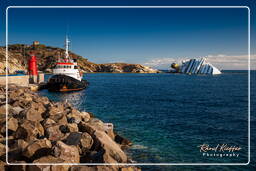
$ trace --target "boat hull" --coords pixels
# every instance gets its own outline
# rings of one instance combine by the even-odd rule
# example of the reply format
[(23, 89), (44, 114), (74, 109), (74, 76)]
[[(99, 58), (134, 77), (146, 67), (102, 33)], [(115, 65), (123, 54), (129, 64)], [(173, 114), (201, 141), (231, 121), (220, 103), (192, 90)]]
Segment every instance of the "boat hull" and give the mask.
[(85, 80), (80, 81), (72, 77), (65, 75), (53, 75), (49, 80), (47, 84), (48, 91), (62, 92), (73, 91), (78, 91), (84, 89), (88, 86), (89, 83)]

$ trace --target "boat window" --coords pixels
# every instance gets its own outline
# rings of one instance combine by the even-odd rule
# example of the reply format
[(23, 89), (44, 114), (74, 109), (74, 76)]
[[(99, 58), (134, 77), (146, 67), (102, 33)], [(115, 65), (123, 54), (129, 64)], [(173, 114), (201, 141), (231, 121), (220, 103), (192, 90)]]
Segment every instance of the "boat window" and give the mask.
[(78, 66), (74, 66), (74, 69), (78, 69)]

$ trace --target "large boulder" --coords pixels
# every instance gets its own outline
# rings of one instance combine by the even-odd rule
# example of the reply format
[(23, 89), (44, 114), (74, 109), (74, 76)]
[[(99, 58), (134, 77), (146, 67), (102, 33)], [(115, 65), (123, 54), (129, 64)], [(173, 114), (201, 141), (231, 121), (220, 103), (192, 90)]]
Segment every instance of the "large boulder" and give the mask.
[(78, 132), (79, 130), (77, 124), (73, 123), (68, 123), (67, 126), (70, 132)]
[(35, 155), (42, 156), (40, 155), (44, 155), (44, 154), (49, 152), (52, 146), (51, 141), (50, 141), (45, 138), (45, 139), (36, 140), (36, 141), (28, 145), (26, 149), (23, 153), (23, 155), (29, 158), (30, 158)]
[(48, 118), (55, 121), (56, 123), (63, 124), (67, 124), (66, 112), (63, 104), (59, 103), (55, 103), (57, 104), (50, 104), (49, 109), (48, 107), (48, 112), (45, 112), (43, 115), (43, 116), (45, 119)]
[(55, 121), (49, 118), (48, 118), (44, 120), (42, 124), (44, 128), (46, 128), (54, 125), (57, 123)]
[(21, 152), (25, 151), (25, 150), (29, 144), (27, 143), (29, 142), (27, 142), (22, 139), (18, 139), (16, 142), (16, 145), (20, 151), (23, 151)]
[(33, 100), (34, 101), (38, 103), (43, 103), (45, 107), (46, 106), (50, 103), (50, 100), (46, 97), (40, 96), (36, 96), (38, 97), (34, 97)]
[(56, 124), (51, 126), (50, 126), (46, 128), (46, 135), (49, 140), (53, 141), (57, 141), (62, 139), (62, 138), (66, 135), (62, 133), (60, 129), (60, 126), (62, 125)]
[(108, 136), (110, 136), (113, 140), (115, 137), (115, 135), (113, 129), (114, 131), (114, 127), (112, 123), (104, 123), (104, 127), (103, 127), (105, 132), (106, 132)]
[(93, 135), (95, 131), (102, 131), (106, 133), (107, 135), (113, 139), (114, 139), (115, 135), (113, 131), (113, 124), (111, 123), (103, 123), (101, 120), (94, 118), (92, 119), (88, 122), (83, 122), (85, 121), (80, 122), (78, 126), (79, 127), (79, 131), (83, 132), (87, 132), (91, 135)]
[(3, 102), (6, 100), (6, 95), (3, 93), (1, 93), (0, 96), (0, 101)]
[(95, 131), (94, 134), (94, 139), (98, 145), (99, 146), (104, 149), (105, 153), (103, 154), (103, 158), (104, 162), (109, 163), (111, 163), (115, 161), (119, 163), (125, 163), (127, 162), (127, 158), (126, 154), (122, 151), (118, 144), (117, 144), (103, 131)]
[(23, 139), (27, 141), (28, 142), (33, 141), (37, 139), (37, 137), (44, 136), (44, 129), (40, 123), (38, 122), (34, 122), (27, 120), (25, 120), (18, 128), (16, 132), (14, 133), (14, 137), (17, 139)]
[(68, 171), (70, 166), (68, 165), (40, 165), (40, 163), (54, 163), (52, 164), (58, 163), (62, 163), (65, 161), (63, 160), (50, 155), (46, 155), (48, 156), (44, 156), (38, 159), (33, 161), (34, 164), (38, 163), (38, 165), (33, 165), (28, 166), (28, 171), (49, 171), (47, 170), (52, 171)]
[(74, 109), (72, 109), (71, 114), (70, 112), (67, 116), (67, 119), (69, 123), (74, 123), (79, 124), (82, 120), (82, 118), (80, 112)]
[(96, 130), (103, 131), (104, 131), (104, 123), (98, 119), (94, 118), (92, 119), (88, 122), (83, 122), (83, 121), (79, 123), (78, 128), (79, 126), (79, 131), (83, 132), (87, 132), (91, 135), (93, 135)]
[(52, 116), (50, 115), (55, 115), (60, 113), (64, 113), (65, 108), (64, 105), (65, 104), (59, 103), (54, 103), (56, 104), (52, 104), (49, 108), (49, 115)]
[(75, 145), (75, 146), (79, 144), (81, 139), (82, 134), (78, 132), (71, 132), (64, 141), (66, 143), (64, 144), (71, 145)]
[[(6, 113), (6, 105), (4, 104), (0, 106), (0, 115), (5, 115)], [(10, 104), (9, 106), (11, 107)]]
[(17, 130), (18, 126), (18, 120), (15, 118), (11, 117), (10, 119), (9, 117), (8, 124), (8, 130), (15, 132)]
[(13, 108), (9, 109), (9, 114), (14, 115), (19, 115), (24, 109), (19, 106), (14, 106), (16, 107), (11, 107)]
[(37, 122), (35, 121), (39, 122), (43, 120), (42, 115), (46, 110), (43, 104), (42, 103), (38, 103), (32, 102), (30, 106), (26, 111), (25, 113), (27, 121), (28, 120), (33, 121)]
[(6, 146), (5, 145), (0, 143), (0, 156), (4, 155), (6, 152)]
[(66, 145), (72, 145), (79, 146), (81, 151), (79, 151), (83, 154), (84, 154), (90, 150), (93, 144), (93, 140), (91, 136), (87, 133), (86, 132), (82, 133), (78, 132), (71, 132), (64, 141)]
[(58, 118), (58, 120), (55, 119), (55, 121), (59, 124), (60, 124), (64, 125), (68, 123), (67, 119), (64, 113), (62, 116), (63, 117)]
[(85, 153), (90, 150), (92, 146), (94, 141), (93, 141), (92, 137), (87, 133), (86, 132), (82, 133), (80, 141), (80, 147), (83, 153)]
[[(33, 101), (33, 96), (35, 95), (28, 93), (24, 93), (23, 95), (15, 97), (15, 98), (10, 97), (10, 101), (13, 107), (14, 106), (16, 107), (19, 106), (23, 108), (26, 108), (30, 106), (30, 105)], [(11, 93), (10, 93), (11, 95), (13, 94)]]
[(72, 145), (70, 146), (66, 144), (61, 141), (57, 141), (57, 142), (54, 148), (54, 156), (63, 160), (66, 162), (71, 163), (78, 163), (80, 162), (80, 158), (79, 151), (76, 146), (72, 146)]
[(9, 95), (8, 93), (10, 99), (18, 99), (18, 98), (23, 96), (24, 94), (24, 89), (17, 89), (13, 91), (9, 91)]
[(33, 161), (33, 163), (54, 163), (52, 164), (57, 163), (62, 163), (65, 161), (59, 158), (57, 158), (51, 155), (46, 155), (48, 156), (44, 156), (40, 158)]
[(126, 148), (132, 145), (132, 142), (118, 134), (115, 134), (115, 138), (114, 139), (116, 143), (120, 144), (122, 149)]
[[(60, 124), (64, 123), (66, 121), (64, 120), (64, 122), (62, 120), (65, 119), (66, 119), (66, 116), (65, 118), (63, 113), (54, 113), (56, 114), (52, 114), (48, 117), (53, 120), (57, 123), (62, 123)], [(67, 124), (67, 121), (66, 122)]]
[(81, 112), (81, 116), (83, 121), (86, 122), (88, 122), (90, 119), (91, 118), (90, 113), (86, 112)]

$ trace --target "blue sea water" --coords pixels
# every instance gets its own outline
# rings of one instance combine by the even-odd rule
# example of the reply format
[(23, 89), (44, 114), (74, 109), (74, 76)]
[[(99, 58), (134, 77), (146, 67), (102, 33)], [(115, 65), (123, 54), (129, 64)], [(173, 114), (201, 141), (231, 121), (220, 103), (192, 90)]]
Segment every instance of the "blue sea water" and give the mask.
[[(134, 145), (126, 151), (136, 162), (143, 163), (248, 163), (248, 71), (224, 71), (223, 74), (214, 76), (204, 76), (173, 74), (161, 73), (163, 74), (114, 74), (108, 73), (86, 74), (83, 77), (90, 82), (89, 87), (85, 90), (77, 92), (67, 93), (55, 93), (44, 90), (39, 93), (55, 101), (65, 101), (66, 99), (76, 107), (81, 110), (92, 112), (97, 117), (105, 122), (112, 122), (117, 132), (132, 141)], [(205, 157), (198, 146), (203, 144), (208, 144), (214, 147), (218, 144), (227, 144), (230, 146), (238, 146), (242, 148), (237, 153), (239, 157)], [(180, 170), (180, 166), (173, 166), (169, 167), (163, 166), (153, 167), (149, 166), (145, 169), (152, 170)], [(256, 165), (248, 167), (239, 167), (225, 166), (225, 170), (234, 170), (251, 169)], [(252, 84), (251, 88), (252, 110), (255, 105), (255, 84)], [(202, 170), (219, 170), (221, 166), (210, 166)], [(255, 83), (255, 71), (251, 71), (251, 82)], [(251, 116), (251, 124), (255, 123), (255, 117)], [(190, 170), (192, 166), (187, 166), (186, 169)], [(197, 170), (201, 170), (199, 166)]]

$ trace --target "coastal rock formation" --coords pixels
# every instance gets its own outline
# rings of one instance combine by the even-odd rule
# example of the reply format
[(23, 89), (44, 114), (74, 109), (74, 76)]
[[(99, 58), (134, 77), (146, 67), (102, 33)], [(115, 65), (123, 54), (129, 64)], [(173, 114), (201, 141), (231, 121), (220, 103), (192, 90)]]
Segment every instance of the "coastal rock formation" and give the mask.
[[(27, 88), (18, 87), (14, 85), (9, 85), (8, 96), (8, 139), (8, 158), (10, 163), (130, 163), (131, 161), (122, 149), (132, 144), (127, 140), (113, 131), (113, 125), (110, 123), (105, 123), (96, 118), (92, 117), (92, 114), (85, 112), (81, 112), (76, 109), (70, 104), (66, 102), (51, 102), (48, 98), (40, 96), (36, 93)], [(0, 170), (16, 170), (32, 171), (36, 170), (40, 171), (49, 170), (79, 171), (86, 170), (111, 170), (115, 171), (122, 170), (141, 170), (136, 167), (129, 167), (117, 165), (109, 166), (74, 166), (70, 165), (54, 166), (50, 165), (8, 166), (5, 161), (5, 149), (6, 122), (5, 117), (6, 111), (5, 98), (1, 98), (0, 113)], [(0, 85), (0, 96), (5, 96), (5, 88)]]
[[(9, 52), (8, 54), (8, 58), (9, 72), (12, 73), (13, 73), (18, 70), (24, 70), (26, 69), (26, 65), (25, 63), (21, 63), (19, 60), (21, 57), (22, 59), (21, 54), (19, 55), (15, 53)], [(0, 73), (4, 73), (6, 72), (5, 67), (6, 69), (6, 55), (5, 48), (0, 48)]]
[[(51, 70), (54, 66), (57, 60), (60, 56), (64, 55), (65, 50), (61, 48), (46, 46), (42, 44), (36, 45), (15, 44), (8, 46), (9, 50), (9, 72), (12, 73), (18, 70), (26, 70), (27, 66), (27, 62), (30, 57), (30, 53), (33, 52), (37, 55), (38, 70), (45, 72), (51, 72)], [(126, 72), (131, 73), (157, 73), (160, 71), (138, 64), (116, 63), (102, 64), (98, 64), (88, 61), (88, 59), (74, 53), (70, 52), (70, 56), (78, 61), (78, 64), (82, 72), (107, 72), (122, 73)], [(0, 73), (5, 73), (5, 47), (0, 47)]]
[(135, 64), (117, 63), (110, 63), (108, 64), (99, 64), (97, 70), (97, 72), (106, 72), (123, 73), (158, 73), (159, 71), (146, 66), (144, 66), (139, 64)]

